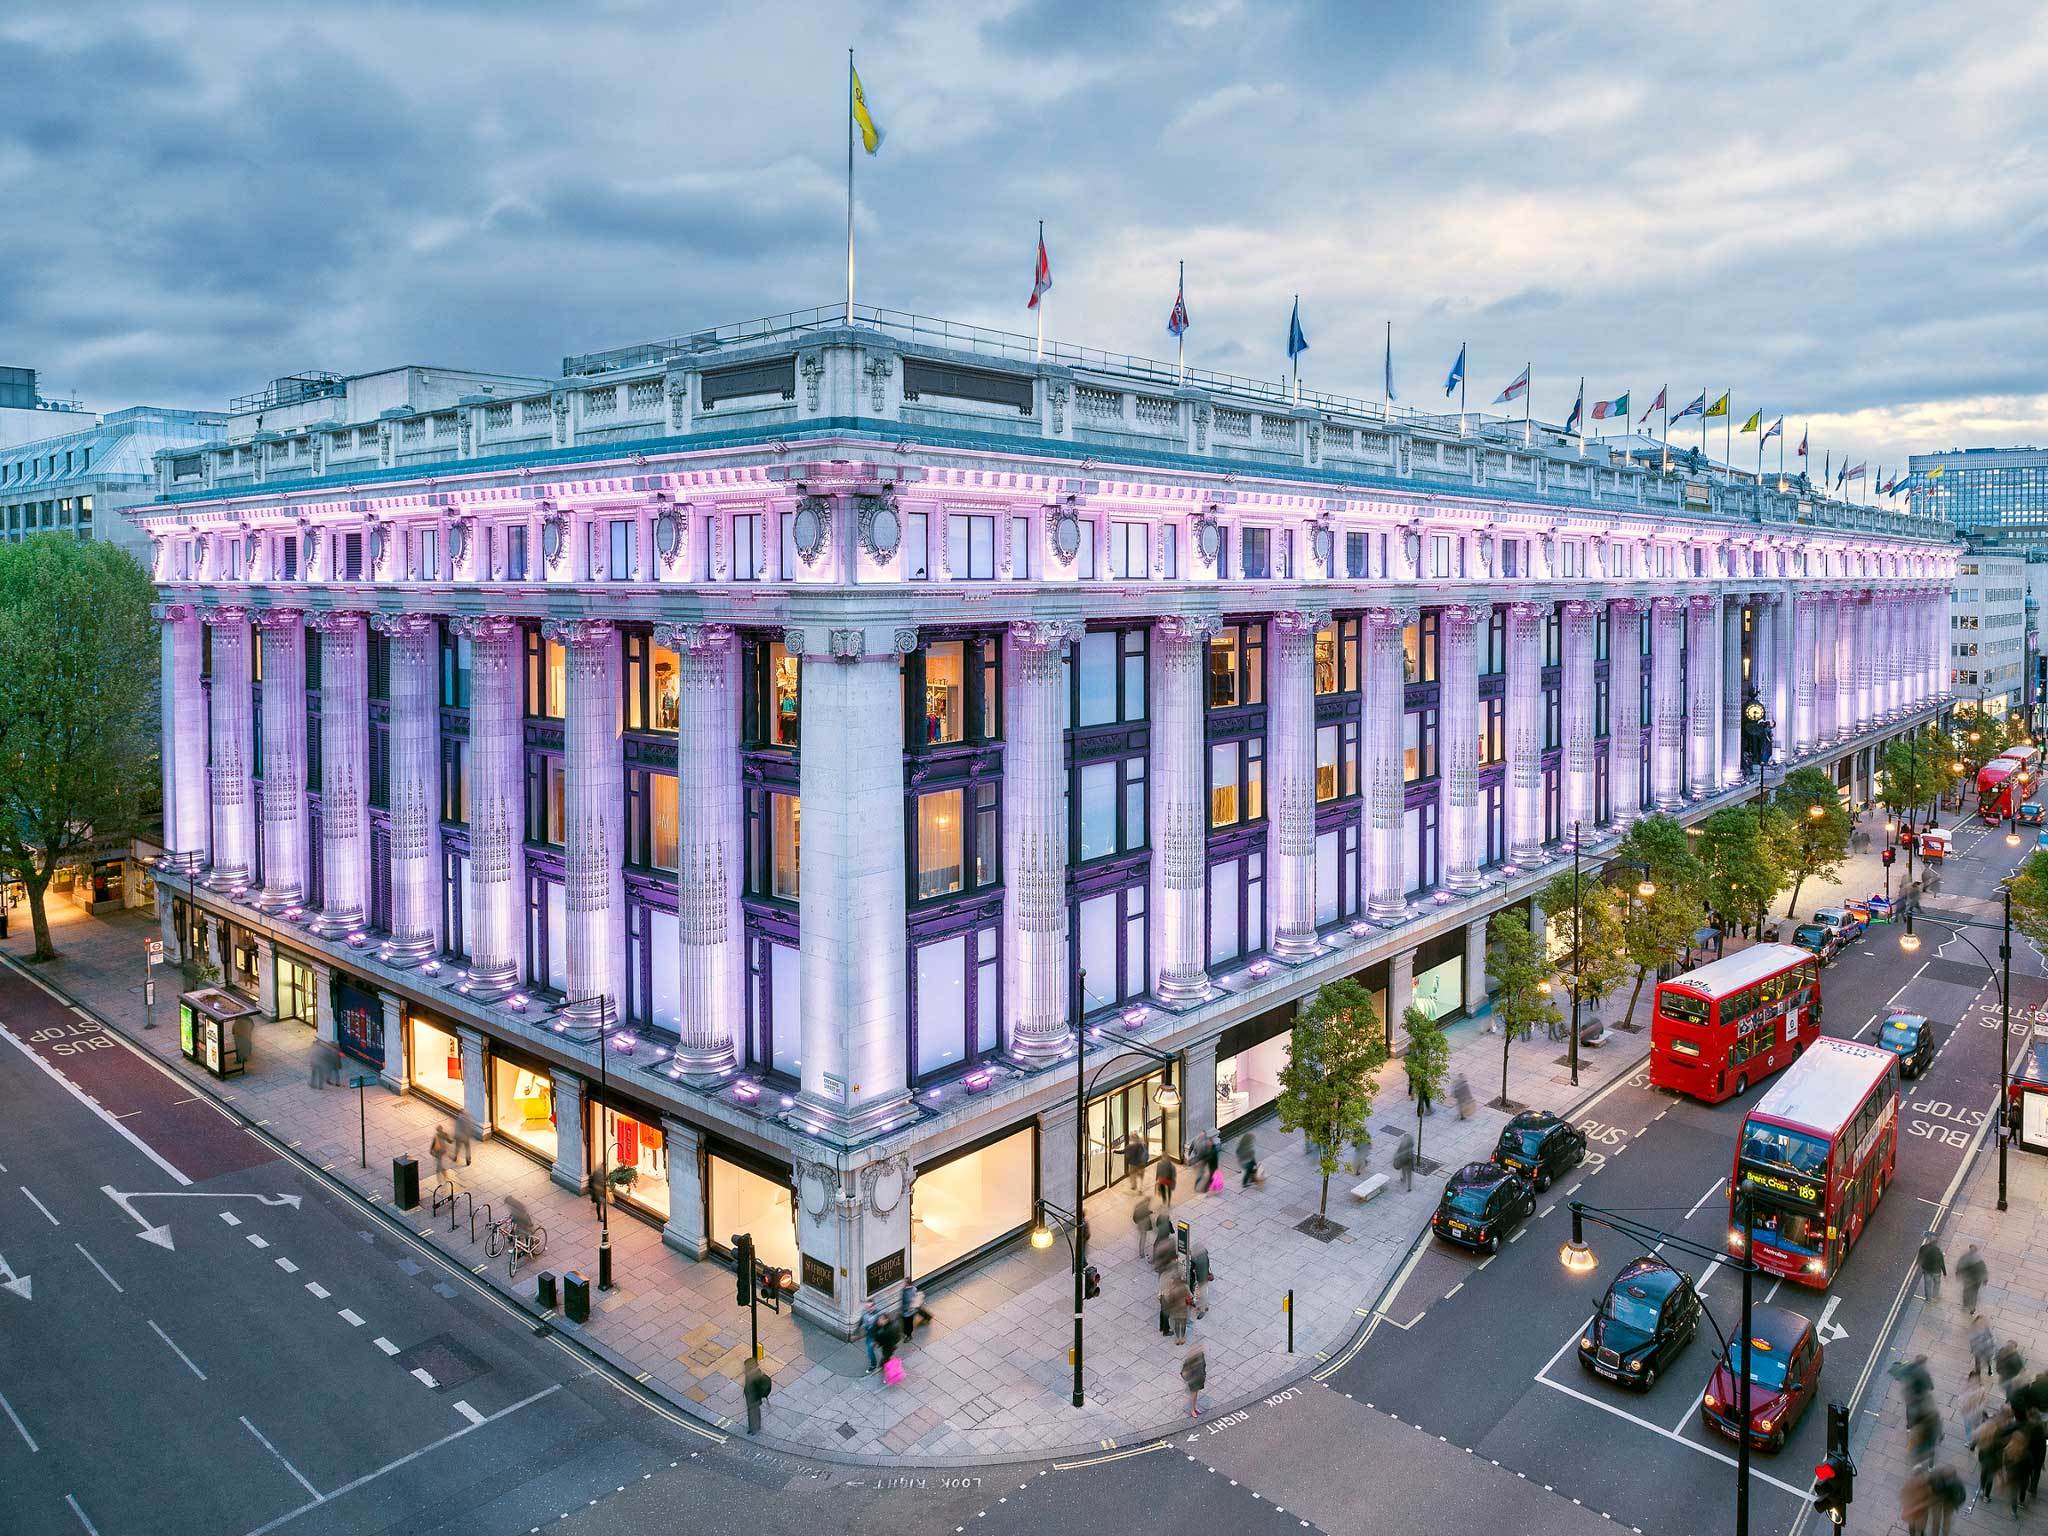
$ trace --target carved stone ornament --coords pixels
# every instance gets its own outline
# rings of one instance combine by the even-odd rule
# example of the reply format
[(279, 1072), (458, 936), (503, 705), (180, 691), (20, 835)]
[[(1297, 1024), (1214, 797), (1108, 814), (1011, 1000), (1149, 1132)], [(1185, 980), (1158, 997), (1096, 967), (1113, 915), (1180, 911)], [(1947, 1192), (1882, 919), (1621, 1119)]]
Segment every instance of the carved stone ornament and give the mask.
[(906, 656), (914, 653), (918, 648), (918, 630), (913, 626), (904, 626), (895, 628), (892, 637), (893, 648), (897, 654)]
[(802, 498), (790, 515), (793, 519), (792, 540), (797, 556), (806, 567), (815, 567), (829, 550), (832, 515), (831, 502), (823, 496), (810, 495)]
[(1334, 529), (1327, 520), (1312, 524), (1310, 531), (1310, 549), (1314, 560), (1326, 575), (1333, 573), (1334, 565)]
[(470, 548), (473, 519), (466, 516), (454, 518), (449, 527), (448, 536), (451, 567), (459, 567), (467, 558)]
[(1323, 424), (1319, 421), (1311, 420), (1307, 426), (1308, 463), (1312, 465), (1320, 462), (1323, 433)]
[(569, 542), (569, 529), (567, 513), (557, 511), (548, 514), (543, 520), (541, 541), (543, 557), (549, 571), (558, 570), (567, 553)]
[(194, 542), (192, 561), (192, 568), (195, 573), (203, 572), (206, 567), (210, 540), (202, 537)]
[(386, 530), (381, 527), (373, 527), (369, 530), (368, 543), (369, 568), (373, 576), (382, 576), (385, 557), (388, 551), (389, 537)]
[(673, 374), (669, 376), (667, 389), (670, 413), (670, 428), (672, 432), (681, 433), (687, 417), (689, 397), (688, 374)]
[(870, 356), (863, 363), (863, 372), (869, 384), (871, 412), (881, 414), (886, 408), (886, 381), (892, 376), (893, 366), (889, 358), (882, 356)]
[(242, 576), (246, 580), (255, 580), (260, 553), (260, 546), (257, 540), (251, 539), (245, 548)]
[(863, 630), (858, 628), (835, 628), (830, 631), (829, 642), (831, 654), (836, 661), (847, 662), (857, 661), (865, 651), (865, 635)]
[(793, 1181), (799, 1199), (806, 1213), (815, 1220), (824, 1217), (835, 1202), (838, 1192), (838, 1178), (836, 1170), (829, 1165), (798, 1159), (795, 1165)]
[(897, 1153), (862, 1169), (860, 1173), (861, 1196), (869, 1211), (877, 1218), (885, 1218), (891, 1215), (909, 1192), (911, 1177), (908, 1154)]
[(805, 630), (798, 628), (783, 630), (782, 641), (785, 650), (789, 655), (801, 657), (805, 650)]
[(814, 412), (819, 409), (822, 377), (824, 366), (821, 355), (815, 351), (801, 355), (799, 366), (805, 385), (806, 409)]
[(1051, 415), (1051, 432), (1058, 434), (1064, 431), (1065, 413), (1068, 396), (1068, 387), (1064, 382), (1054, 381), (1047, 388), (1047, 397)]
[(901, 543), (902, 523), (900, 509), (893, 497), (879, 495), (856, 498), (857, 535), (861, 548), (876, 562), (885, 562), (893, 558)]
[(1209, 569), (1215, 569), (1222, 547), (1223, 532), (1218, 520), (1213, 514), (1201, 514), (1192, 521), (1191, 542), (1195, 555), (1203, 567)]
[(654, 518), (653, 533), (656, 552), (664, 570), (672, 569), (682, 553), (683, 529), (682, 520), (676, 509), (665, 507)]
[(1075, 565), (1083, 534), (1079, 518), (1069, 508), (1056, 507), (1048, 509), (1046, 523), (1049, 547), (1054, 557), (1062, 566), (1071, 568)]
[(1193, 416), (1195, 432), (1195, 451), (1199, 453), (1207, 451), (1209, 430), (1211, 423), (1211, 408), (1206, 404), (1200, 404), (1194, 409)]

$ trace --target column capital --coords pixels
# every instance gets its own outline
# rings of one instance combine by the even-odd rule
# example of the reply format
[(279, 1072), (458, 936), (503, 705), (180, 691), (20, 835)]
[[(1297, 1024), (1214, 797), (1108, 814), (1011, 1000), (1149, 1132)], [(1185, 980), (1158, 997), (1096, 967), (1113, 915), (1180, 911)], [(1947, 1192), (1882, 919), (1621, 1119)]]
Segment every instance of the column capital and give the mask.
[(1511, 622), (1526, 624), (1542, 618), (1549, 609), (1550, 604), (1531, 601), (1517, 601), (1507, 605)]
[(1622, 597), (1607, 600), (1611, 616), (1626, 619), (1639, 617), (1645, 605), (1642, 599), (1634, 597)]
[(198, 616), (199, 610), (194, 604), (186, 602), (160, 602), (151, 604), (151, 617), (160, 624), (169, 623), (180, 623), (192, 620)]
[(1025, 650), (1056, 650), (1076, 641), (1081, 637), (1084, 627), (1080, 620), (1023, 620), (1011, 622), (1007, 627), (1008, 639)]
[(1685, 599), (1693, 613), (1703, 615), (1712, 612), (1721, 602), (1720, 595), (1709, 593), (1692, 593)]
[(721, 651), (733, 642), (736, 632), (733, 626), (722, 624), (686, 623), (658, 623), (653, 628), (653, 637), (657, 643), (693, 653)]
[(1592, 618), (1597, 604), (1591, 599), (1570, 599), (1563, 602), (1563, 613), (1568, 620), (1586, 620)]
[(1399, 630), (1419, 617), (1419, 608), (1412, 605), (1388, 605), (1382, 604), (1367, 608), (1363, 614), (1368, 628)]
[(270, 633), (290, 633), (300, 629), (306, 616), (302, 610), (287, 608), (260, 610), (251, 620), (258, 630)]
[(210, 627), (240, 626), (249, 622), (250, 614), (246, 608), (235, 606), (202, 608), (199, 615), (203, 623)]
[(1440, 609), (1440, 620), (1447, 632), (1455, 628), (1471, 630), (1486, 620), (1490, 611), (1490, 605), (1474, 604), (1450, 604)]
[(617, 634), (616, 628), (610, 621), (587, 619), (553, 619), (543, 622), (543, 633), (546, 638), (574, 650), (588, 650), (604, 645), (614, 640)]
[(504, 639), (515, 635), (519, 627), (515, 620), (493, 615), (463, 615), (450, 618), (448, 623), (451, 630), (457, 636), (475, 641)]
[(376, 613), (369, 617), (370, 628), (390, 638), (425, 635), (434, 632), (437, 624), (436, 616), (423, 613), (409, 612), (405, 613)]
[(1205, 642), (1220, 630), (1220, 620), (1216, 615), (1202, 614), (1165, 615), (1155, 622), (1155, 630), (1162, 639), (1178, 643), (1198, 644)]
[(1269, 621), (1283, 631), (1312, 634), (1330, 623), (1332, 619), (1332, 611), (1326, 608), (1318, 609), (1279, 609), (1269, 615)]
[(312, 611), (306, 615), (305, 622), (309, 629), (325, 634), (353, 633), (357, 625), (363, 623), (368, 615), (359, 610), (333, 609)]

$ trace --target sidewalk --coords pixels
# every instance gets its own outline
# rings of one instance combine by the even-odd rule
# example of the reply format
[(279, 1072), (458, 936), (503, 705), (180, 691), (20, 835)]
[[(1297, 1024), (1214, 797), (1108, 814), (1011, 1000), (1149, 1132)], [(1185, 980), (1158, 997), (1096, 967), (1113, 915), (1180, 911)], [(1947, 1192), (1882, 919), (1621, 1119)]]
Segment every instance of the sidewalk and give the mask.
[[(762, 1343), (774, 1382), (762, 1441), (805, 1452), (863, 1459), (962, 1462), (1124, 1444), (1187, 1422), (1178, 1348), (1156, 1331), (1156, 1277), (1136, 1258), (1130, 1195), (1117, 1187), (1088, 1202), (1103, 1293), (1087, 1307), (1088, 1407), (1070, 1406), (1071, 1267), (1064, 1242), (1043, 1253), (1021, 1243), (941, 1285), (927, 1298), (936, 1320), (907, 1350), (908, 1383), (892, 1391), (866, 1372), (864, 1348), (762, 1311)], [(1390, 1189), (1362, 1207), (1347, 1194), (1360, 1175), (1332, 1177), (1329, 1214), (1344, 1230), (1328, 1242), (1300, 1230), (1317, 1209), (1319, 1174), (1300, 1136), (1284, 1136), (1270, 1117), (1254, 1127), (1268, 1181), (1264, 1190), (1240, 1191), (1228, 1158), (1224, 1193), (1183, 1199), (1175, 1209), (1210, 1246), (1214, 1276), (1209, 1314), (1191, 1333), (1208, 1351), (1207, 1402), (1221, 1409), (1282, 1386), (1348, 1339), (1416, 1238), (1441, 1189), (1441, 1172), (1419, 1171), (1411, 1191), (1391, 1172), (1392, 1145), (1416, 1120), (1399, 1063), (1386, 1069), (1371, 1123), (1376, 1143), (1368, 1171), (1388, 1173)], [(308, 1086), (314, 1034), (296, 1023), (259, 1023), (249, 1071), (220, 1084), (178, 1056), (174, 1011), (176, 972), (164, 972), (154, 1031), (142, 1030), (141, 950), (156, 921), (126, 912), (110, 918), (52, 917), (60, 960), (33, 970), (313, 1164), (391, 1211), (391, 1159), (407, 1152), (422, 1160), (422, 1206), (405, 1218), (414, 1231), (472, 1270), (486, 1261), (465, 1220), (429, 1219), (430, 1137), (453, 1116), (418, 1096), (366, 1090), (368, 1169), (359, 1166), (358, 1094)], [(584, 1340), (676, 1402), (724, 1428), (745, 1417), (738, 1385), (749, 1337), (728, 1266), (690, 1260), (662, 1245), (658, 1229), (616, 1206), (610, 1216), (616, 1290), (595, 1296)], [(596, 1274), (596, 1220), (591, 1200), (555, 1187), (542, 1165), (488, 1139), (456, 1177), (481, 1206), (515, 1193), (550, 1234), (545, 1259), (510, 1284), (502, 1257), (480, 1275), (530, 1308), (535, 1268)], [(1580, 1088), (1570, 1087), (1564, 1045), (1540, 1037), (1512, 1047), (1508, 1095), (1524, 1105), (1564, 1110), (1640, 1064), (1648, 1035), (1613, 1031), (1604, 1046), (1582, 1050)], [(1448, 1103), (1424, 1122), (1423, 1153), (1439, 1170), (1490, 1154), (1505, 1114), (1481, 1107), (1463, 1122)], [(1471, 1020), (1452, 1026), (1452, 1077), (1465, 1074), (1482, 1105), (1501, 1087), (1501, 1037)], [(1288, 1290), (1294, 1291), (1295, 1353), (1286, 1352)], [(20, 931), (0, 947), (19, 958), (31, 941)]]

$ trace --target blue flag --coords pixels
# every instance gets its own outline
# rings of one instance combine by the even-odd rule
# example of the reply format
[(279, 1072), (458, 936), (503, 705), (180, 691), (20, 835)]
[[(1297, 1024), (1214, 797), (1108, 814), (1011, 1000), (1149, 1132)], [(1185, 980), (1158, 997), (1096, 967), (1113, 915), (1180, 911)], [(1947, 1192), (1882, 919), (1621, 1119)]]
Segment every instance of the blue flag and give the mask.
[(1300, 353), (1305, 352), (1309, 346), (1302, 329), (1299, 316), (1299, 300), (1297, 295), (1295, 299), (1289, 326), (1289, 332), (1287, 342), (1287, 355), (1290, 361), (1296, 359)]
[(1391, 365), (1391, 322), (1388, 323), (1384, 371), (1384, 394), (1387, 402), (1391, 403), (1398, 399), (1394, 386)]
[(1584, 404), (1584, 381), (1582, 377), (1578, 395), (1564, 428), (1565, 433), (1570, 434), (1579, 428), (1583, 414)]
[(1466, 365), (1466, 347), (1461, 343), (1461, 349), (1445, 381), (1444, 391), (1447, 398), (1456, 393), (1465, 379)]

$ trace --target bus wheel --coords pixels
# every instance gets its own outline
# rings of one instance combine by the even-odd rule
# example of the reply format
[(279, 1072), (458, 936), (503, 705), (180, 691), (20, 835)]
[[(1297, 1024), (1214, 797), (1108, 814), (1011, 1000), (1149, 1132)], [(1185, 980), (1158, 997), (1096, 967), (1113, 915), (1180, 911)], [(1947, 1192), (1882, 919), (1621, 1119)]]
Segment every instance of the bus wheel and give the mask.
[(1735, 1096), (1739, 1096), (1746, 1092), (1748, 1086), (1746, 1074), (1738, 1077), (1734, 1091)]

